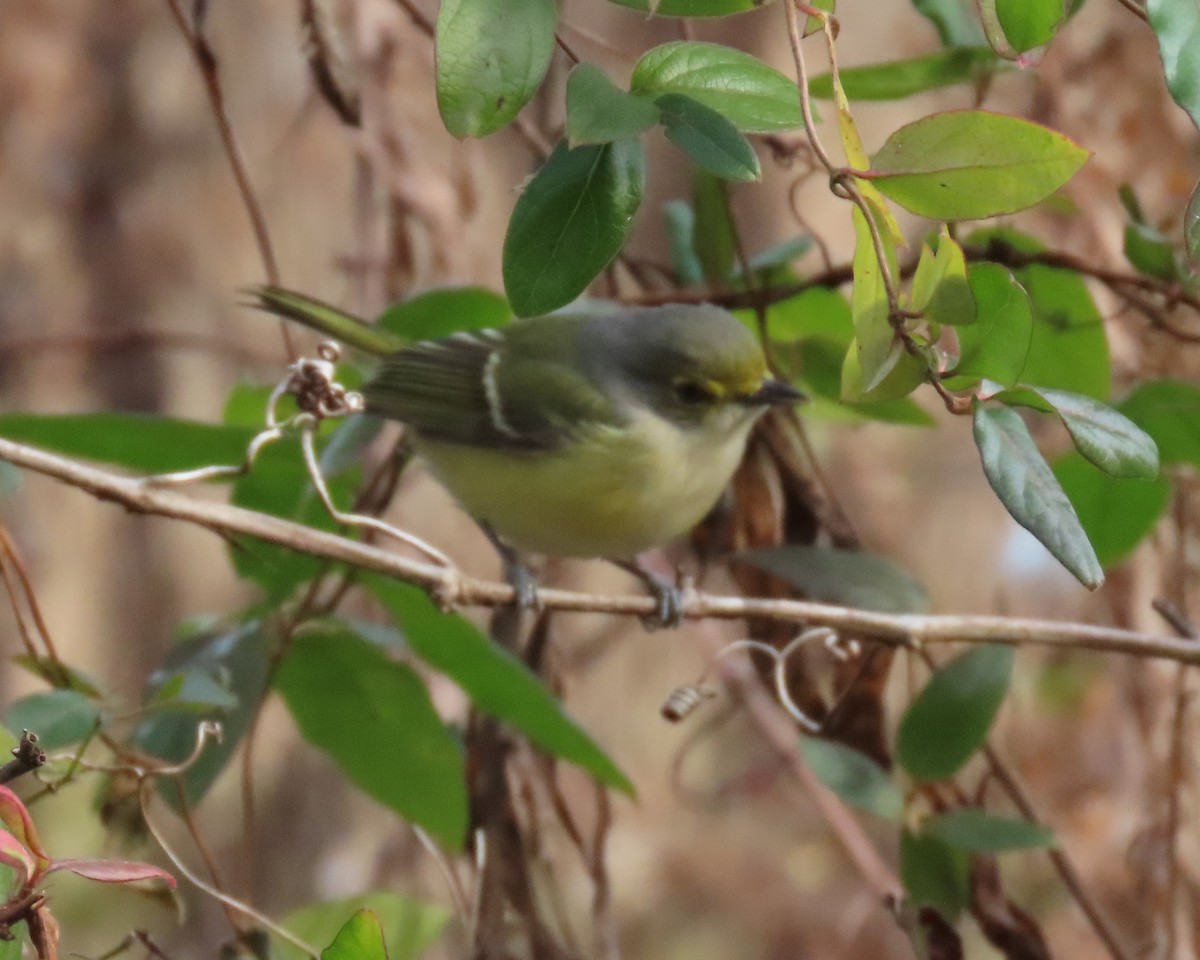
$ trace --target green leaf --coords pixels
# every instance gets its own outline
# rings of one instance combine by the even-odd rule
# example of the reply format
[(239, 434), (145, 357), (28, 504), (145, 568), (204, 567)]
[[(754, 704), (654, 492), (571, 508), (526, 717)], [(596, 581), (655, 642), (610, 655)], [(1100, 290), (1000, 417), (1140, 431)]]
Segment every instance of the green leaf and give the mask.
[(888, 775), (875, 761), (858, 751), (835, 742), (810, 737), (802, 741), (803, 757), (817, 777), (846, 803), (887, 820), (900, 821), (904, 812), (904, 796)]
[(274, 680), (304, 738), (330, 755), (353, 783), (384, 805), (423, 828), (447, 848), (462, 849), (468, 819), (464, 763), (459, 745), (432, 708), (424, 683), (412, 669), (391, 660), (370, 643), (345, 630), (331, 627), (298, 635)]
[[(795, 260), (805, 255), (813, 246), (814, 240), (809, 235), (797, 235), (780, 241), (758, 251), (748, 258), (747, 265), (752, 273), (756, 273), (761, 276), (771, 277), (775, 271), (786, 268)], [(742, 273), (740, 265), (735, 274), (740, 277)]]
[(456, 682), (479, 708), (520, 730), (540, 749), (580, 766), (603, 783), (633, 795), (635, 791), (630, 781), (563, 708), (519, 659), (495, 644), (461, 616), (440, 612), (421, 589), (376, 575), (366, 575), (363, 582), (401, 628), (412, 650), (430, 665)]
[[(975, 82), (1004, 67), (1003, 63), (989, 46), (953, 48), (917, 58), (839, 70), (839, 77), (849, 100), (886, 101), (903, 99), (924, 91), (962, 83)], [(809, 84), (810, 94), (815, 98), (829, 99), (833, 97), (832, 73), (825, 73), (812, 78)]]
[(727, 196), (727, 182), (696, 167), (693, 171), (693, 199), (695, 215), (694, 233), (696, 254), (702, 266), (705, 278), (714, 285), (723, 286), (729, 282), (736, 253), (736, 228), (732, 221)]
[[(781, 343), (822, 339), (843, 347), (848, 346), (854, 333), (851, 309), (845, 297), (837, 291), (824, 287), (810, 287), (791, 297), (769, 306), (767, 314), (767, 328), (772, 340)], [(753, 311), (738, 311), (737, 316), (753, 320)]]
[(668, 139), (687, 155), (698, 167), (724, 179), (746, 182), (761, 179), (761, 170), (757, 156), (750, 144), (737, 128), (716, 111), (683, 94), (664, 94), (654, 101), (660, 112), (664, 131)]
[(102, 716), (100, 704), (76, 690), (66, 689), (33, 694), (20, 699), (11, 705), (5, 718), (5, 726), (12, 730), (28, 730), (37, 733), (41, 749), (56, 750), (82, 742), (96, 730)]
[(511, 319), (512, 312), (505, 297), (483, 287), (467, 286), (431, 290), (390, 306), (376, 319), (377, 326), (400, 335), (410, 341), (438, 339), (458, 332), (501, 327)]
[(974, 0), (912, 0), (913, 7), (933, 24), (943, 45), (947, 47), (977, 46), (985, 42), (985, 37), (976, 14)]
[(1008, 690), (1014, 658), (1013, 648), (1004, 646), (976, 646), (955, 658), (936, 672), (904, 713), (897, 734), (897, 761), (915, 778), (925, 782), (951, 778), (983, 744), (997, 712)]
[(1123, 561), (1154, 528), (1169, 505), (1172, 485), (1164, 478), (1149, 480), (1118, 479), (1098, 470), (1077, 453), (1071, 452), (1057, 460), (1053, 466), (1054, 474), (1074, 508), (1100, 563), (1107, 569)]
[(1167, 85), (1175, 102), (1188, 112), (1194, 123), (1200, 126), (1200, 4), (1195, 0), (1147, 0), (1146, 7), (1152, 29), (1157, 37)]
[(519, 197), (505, 236), (502, 267), (506, 292), (517, 316), (543, 314), (566, 304), (578, 296), (620, 251), (642, 198), (645, 179), (644, 151), (637, 140), (627, 140), (569, 149), (564, 142), (559, 144)]
[(1163, 464), (1189, 464), (1200, 468), (1200, 387), (1193, 383), (1171, 380), (1154, 380), (1142, 384), (1119, 405), (1118, 410), (1152, 436)]
[(1126, 225), (1124, 233), (1124, 254), (1131, 264), (1143, 274), (1167, 281), (1175, 281), (1178, 277), (1179, 273), (1174, 246), (1155, 229), (1145, 224), (1133, 223)]
[(929, 368), (923, 357), (911, 355), (897, 339), (881, 367), (888, 372), (870, 390), (864, 390), (862, 373), (859, 367), (859, 355), (853, 344), (846, 352), (841, 375), (841, 399), (846, 403), (860, 406), (893, 401), (906, 397), (925, 381)]
[(686, 17), (720, 17), (757, 9), (764, 5), (763, 0), (610, 0), (618, 5), (661, 16)]
[(1055, 846), (1057, 842), (1052, 831), (1033, 822), (994, 815), (977, 808), (965, 808), (933, 816), (924, 823), (924, 830), (946, 843), (961, 850), (983, 853), (998, 853), (1015, 850)]
[(1025, 291), (1007, 269), (991, 262), (970, 265), (967, 279), (977, 311), (977, 322), (957, 329), (961, 357), (950, 375), (956, 378), (988, 379), (1010, 387), (1022, 378), (1032, 338), (1033, 318), (1031, 304)]
[[(282, 926), (310, 945), (330, 943), (359, 910), (368, 910), (380, 921), (390, 960), (414, 960), (426, 952), (439, 938), (451, 914), (445, 907), (412, 899), (392, 892), (376, 891), (345, 899), (309, 905), (291, 913), (282, 920)], [(273, 953), (279, 960), (305, 960), (306, 955), (293, 945), (281, 939), (274, 939), (272, 943)]]
[[(872, 235), (865, 217), (856, 206), (852, 212), (856, 238), (851, 299), (851, 308), (855, 334), (855, 348), (861, 379), (861, 393), (867, 393), (881, 382), (898, 360), (898, 356), (894, 350), (895, 333), (889, 321), (889, 305), (885, 280), (876, 253)], [(899, 274), (892, 263), (891, 277)]]
[(943, 220), (981, 219), (1025, 209), (1047, 198), (1068, 181), (1087, 159), (1090, 153), (1060, 133), (1016, 117), (977, 110), (937, 113), (911, 123), (894, 132), (874, 158), (869, 180), (884, 194), (917, 215)]
[(1192, 268), (1195, 272), (1195, 261), (1200, 261), (1200, 185), (1199, 183), (1192, 193), (1186, 208), (1184, 216), (1184, 239), (1189, 258), (1193, 261)]
[(322, 951), (320, 960), (389, 960), (383, 932), (379, 919), (371, 911), (363, 909), (355, 913), (339, 931), (327, 948)]
[(1021, 379), (1027, 383), (1084, 394), (1105, 401), (1111, 391), (1111, 369), (1108, 341), (1104, 331), (1103, 320), (1082, 278), (1072, 271), (1035, 264), (1013, 272), (1028, 294), (1034, 313), (1034, 322), (1029, 350)]
[(704, 270), (695, 249), (695, 212), (687, 202), (675, 200), (664, 204), (664, 225), (671, 251), (672, 268), (678, 285), (684, 287), (699, 285), (704, 281)]
[(1030, 532), (1082, 583), (1090, 589), (1097, 589), (1104, 581), (1103, 571), (1071, 504), (1035, 445), (1021, 417), (1010, 409), (976, 407), (974, 419), (974, 434), (988, 482), (1012, 517)]
[(499, 130), (512, 121), (541, 85), (553, 52), (557, 10), (554, 0), (442, 0), (438, 15), (435, 40), (436, 86), (438, 107), (447, 130), (456, 137), (481, 137)]
[(901, 879), (910, 901), (919, 906), (932, 906), (952, 923), (970, 902), (969, 871), (969, 858), (966, 852), (949, 846), (936, 837), (924, 833), (916, 834), (903, 830), (900, 841), (900, 867)]
[(582, 144), (604, 143), (634, 137), (655, 125), (659, 119), (659, 111), (650, 99), (622, 91), (611, 82), (604, 70), (592, 63), (580, 63), (569, 74), (566, 90), (567, 121), (566, 126), (567, 141), (572, 147)]
[(913, 278), (911, 290), (911, 309), (922, 312), (929, 323), (957, 326), (974, 323), (977, 317), (977, 305), (968, 280), (965, 259), (961, 248), (943, 225), (935, 254), (928, 245), (924, 246)]
[(748, 54), (725, 45), (690, 41), (675, 41), (653, 48), (644, 55), (634, 69), (631, 80), (631, 93), (655, 97), (671, 93), (686, 95), (721, 114), (744, 133), (770, 133), (795, 129), (802, 125), (798, 89), (792, 80)]
[(736, 558), (775, 575), (801, 590), (806, 597), (822, 602), (890, 613), (922, 612), (928, 608), (928, 597), (923, 587), (906, 572), (881, 556), (853, 551), (794, 545), (754, 549), (738, 552)]
[[(266, 692), (268, 669), (267, 644), (257, 620), (222, 631), (209, 631), (189, 638), (172, 647), (162, 665), (148, 678), (142, 702), (157, 708), (137, 725), (130, 740), (138, 749), (169, 762), (181, 762), (193, 753), (198, 722), (203, 718), (219, 721), (223, 730), (221, 742), (210, 741), (198, 758), (183, 775), (185, 796), (192, 806), (201, 800), (235, 752), (252, 721)], [(163, 797), (172, 805), (179, 803), (173, 787), (164, 784)], [(171, 700), (159, 702), (161, 694), (170, 687)]]
[(1134, 479), (1154, 479), (1159, 473), (1158, 451), (1153, 439), (1129, 419), (1114, 409), (1082, 395), (1049, 389), (1022, 386), (999, 394), (995, 397), (1008, 405), (1021, 405), (1057, 414), (1067, 428), (1077, 449), (1086, 459), (1111, 476)]
[[(1082, 277), (1074, 271), (1040, 264), (1033, 264), (1012, 271), (1028, 294), (1034, 313), (1033, 335), (1022, 381), (1029, 383), (1084, 394), (1102, 401), (1108, 400), (1111, 390), (1111, 368), (1108, 343), (1103, 320)], [(993, 254), (1001, 258), (1010, 250), (1020, 254), (1036, 254), (1043, 247), (1035, 238), (1012, 229), (993, 229), (974, 231), (963, 245), (970, 257), (978, 258)]]
[(1065, 20), (1067, 12), (1063, 0), (995, 0), (995, 12), (1007, 41), (1016, 52), (1023, 53), (1047, 43), (1054, 35), (1060, 24)]
[(143, 473), (160, 473), (186, 470), (213, 464), (237, 464), (243, 460), (247, 446), (258, 430), (195, 422), (142, 414), (115, 413), (50, 415), (13, 413), (0, 415), (0, 436), (70, 456), (121, 466)]

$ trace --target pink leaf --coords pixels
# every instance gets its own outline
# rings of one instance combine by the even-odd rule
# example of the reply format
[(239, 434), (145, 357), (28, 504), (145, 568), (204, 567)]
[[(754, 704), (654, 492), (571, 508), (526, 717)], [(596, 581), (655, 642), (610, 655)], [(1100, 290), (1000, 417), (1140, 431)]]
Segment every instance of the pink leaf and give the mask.
[(0, 863), (12, 868), (17, 873), (15, 886), (18, 890), (24, 887), (35, 872), (36, 867), (32, 856), (20, 841), (7, 830), (0, 829)]
[(35, 826), (25, 805), (13, 791), (5, 786), (0, 785), (0, 821), (7, 829), (36, 859), (40, 867), (44, 868), (49, 859), (41, 845)]
[(85, 878), (106, 883), (124, 883), (155, 879), (160, 879), (175, 887), (175, 879), (171, 874), (157, 867), (144, 863), (113, 860), (69, 859), (53, 860), (46, 872), (67, 870)]

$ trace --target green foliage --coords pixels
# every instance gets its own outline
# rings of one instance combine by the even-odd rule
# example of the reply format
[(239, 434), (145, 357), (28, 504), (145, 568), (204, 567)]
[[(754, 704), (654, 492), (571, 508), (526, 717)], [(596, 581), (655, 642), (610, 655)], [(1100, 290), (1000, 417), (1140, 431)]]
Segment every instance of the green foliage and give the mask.
[[(899, 358), (894, 330), (889, 321), (889, 305), (885, 280), (866, 218), (859, 209), (855, 208), (852, 215), (855, 228), (856, 242), (854, 260), (854, 278), (851, 296), (851, 309), (855, 336), (854, 349), (860, 380), (858, 391), (842, 391), (850, 399), (868, 392), (878, 385), (891, 370)], [(892, 262), (891, 277), (899, 273)]]
[(996, 398), (1010, 405), (1027, 406), (1047, 412), (1057, 413), (1070, 433), (1075, 446), (1084, 458), (1111, 476), (1132, 479), (1153, 479), (1158, 475), (1159, 463), (1157, 447), (1152, 437), (1121, 413), (1086, 396), (1044, 388), (1020, 387), (998, 394)]
[[(148, 679), (143, 701), (148, 713), (135, 728), (129, 742), (138, 749), (169, 762), (181, 762), (191, 755), (196, 745), (197, 723), (204, 718), (221, 722), (222, 739), (208, 742), (200, 755), (182, 776), (185, 797), (192, 806), (201, 800), (231, 758), (251, 724), (266, 691), (268, 672), (267, 642), (260, 623), (253, 621), (234, 627), (201, 632), (174, 645), (161, 665)], [(162, 792), (168, 803), (178, 803), (173, 787)]]
[(436, 339), (458, 332), (501, 327), (511, 319), (512, 312), (505, 298), (483, 287), (467, 286), (462, 287), (431, 290), (389, 306), (377, 319), (377, 326), (402, 336), (409, 341)]
[(1009, 45), (1019, 54), (1048, 43), (1067, 14), (1064, 0), (995, 0), (995, 13)]
[[(977, 82), (1001, 68), (1004, 64), (988, 46), (962, 46), (915, 58), (873, 65), (839, 69), (839, 76), (847, 98), (851, 100), (886, 101), (903, 99), (925, 91), (959, 84)], [(812, 77), (808, 86), (812, 96), (824, 99), (833, 98), (832, 73)]]
[(901, 821), (904, 811), (904, 796), (876, 761), (859, 752), (836, 742), (807, 737), (802, 743), (804, 758), (818, 778), (848, 804), (886, 820)]
[(761, 169), (756, 155), (751, 145), (732, 123), (715, 110), (684, 94), (668, 93), (660, 96), (655, 100), (667, 138), (681, 150), (701, 169), (724, 179), (743, 181), (753, 181), (761, 178)]
[(795, 82), (747, 53), (720, 44), (685, 41), (675, 41), (654, 48), (645, 54), (636, 65), (631, 78), (631, 92), (656, 98), (664, 94), (682, 94), (716, 111), (743, 133), (770, 133), (791, 130), (802, 125), (798, 91)]
[(447, 130), (456, 137), (481, 137), (506, 127), (536, 92), (548, 68), (553, 51), (557, 9), (554, 0), (443, 0), (439, 9), (436, 31), (436, 87), (438, 106)]
[(476, 706), (515, 727), (546, 752), (581, 766), (603, 783), (634, 795), (632, 783), (584, 732), (520, 660), (492, 642), (463, 617), (438, 611), (426, 594), (413, 586), (370, 574), (363, 581), (403, 631), (409, 646), (428, 664), (451, 678), (467, 693)]
[(1169, 380), (1154, 380), (1142, 384), (1119, 405), (1119, 410), (1153, 438), (1163, 464), (1189, 464), (1200, 468), (1200, 386), (1188, 382)]
[(93, 699), (76, 690), (62, 689), (32, 694), (16, 701), (9, 708), (5, 717), (5, 726), (12, 730), (30, 730), (38, 735), (40, 747), (45, 750), (56, 750), (79, 743), (94, 733), (102, 722), (101, 706)]
[[(449, 911), (441, 906), (412, 899), (390, 891), (376, 891), (349, 898), (308, 905), (289, 914), (282, 921), (283, 927), (307, 943), (317, 945), (330, 943), (364, 911), (369, 911), (379, 925), (386, 945), (388, 960), (416, 960), (437, 941), (450, 917)], [(293, 945), (281, 939), (273, 939), (272, 944), (273, 953), (281, 960), (303, 960), (305, 955)]]
[(1055, 131), (1016, 117), (975, 110), (934, 114), (910, 123), (893, 133), (872, 160), (870, 180), (881, 192), (915, 214), (943, 220), (983, 219), (1028, 208), (1047, 198), (1075, 174), (1089, 156), (1089, 152)]
[(425, 685), (411, 668), (395, 662), (370, 643), (341, 627), (329, 625), (297, 635), (274, 680), (304, 738), (330, 755), (351, 781), (382, 804), (429, 832), (440, 843), (456, 851), (463, 845), (467, 823), (467, 799), (462, 755), (455, 737), (445, 728), (430, 702)]
[(338, 932), (334, 939), (321, 954), (321, 960), (389, 960), (389, 956), (385, 943), (383, 931), (379, 919), (371, 911), (364, 909), (355, 913)]
[(1036, 537), (1079, 581), (1090, 589), (1097, 589), (1104, 581), (1103, 570), (1071, 504), (1031, 438), (1025, 424), (1016, 412), (1008, 409), (979, 407), (975, 409), (974, 434), (988, 482), (1012, 517)]
[(514, 311), (520, 316), (535, 315), (551, 311), (572, 301), (620, 251), (642, 199), (645, 176), (643, 147), (637, 140), (623, 140), (610, 143), (569, 148), (565, 142), (559, 144), (525, 189), (515, 207), (504, 242), (503, 271), (506, 293)]
[(967, 277), (967, 270), (962, 249), (944, 228), (939, 236), (936, 254), (928, 244), (924, 244), (913, 279), (911, 290), (910, 309), (921, 313), (929, 323), (956, 326), (974, 323), (977, 318), (977, 304)]
[(927, 833), (915, 833), (904, 829), (900, 841), (900, 869), (901, 879), (909, 898), (917, 905), (927, 905), (936, 909), (952, 923), (970, 902), (969, 883), (969, 859), (966, 851), (953, 847), (938, 838)]
[(896, 756), (902, 767), (918, 780), (937, 781), (953, 777), (983, 743), (1008, 689), (1014, 657), (1013, 648), (1002, 646), (977, 646), (958, 656), (936, 672), (922, 691), (905, 712), (898, 730)]
[(1022, 377), (1031, 344), (1033, 325), (1033, 315), (1028, 295), (1008, 270), (996, 264), (981, 263), (970, 265), (967, 276), (971, 297), (976, 305), (976, 322), (959, 328), (957, 332), (961, 355), (952, 372), (955, 378), (973, 382), (985, 378), (1010, 387)]
[(981, 853), (998, 853), (1016, 850), (1052, 846), (1056, 844), (1053, 833), (1040, 825), (1024, 820), (993, 815), (976, 808), (966, 808), (937, 815), (926, 821), (924, 828), (929, 834), (958, 849)]
[(977, 46), (985, 42), (985, 37), (976, 14), (975, 0), (911, 0), (914, 9), (929, 20), (937, 31), (943, 45), (947, 47)]
[(1108, 569), (1127, 557), (1153, 529), (1170, 502), (1171, 484), (1165, 479), (1119, 479), (1094, 467), (1079, 454), (1072, 452), (1058, 459), (1053, 465), (1054, 475), (1071, 503), (1101, 565)]
[(567, 122), (566, 129), (568, 143), (572, 147), (584, 144), (600, 144), (634, 137), (654, 126), (659, 120), (659, 112), (652, 100), (625, 92), (616, 87), (601, 68), (589, 63), (580, 63), (572, 70), (567, 82), (566, 95)]
[(188, 470), (213, 464), (237, 464), (244, 459), (246, 447), (258, 430), (194, 422), (152, 415), (112, 413), (50, 415), (11, 413), (0, 415), (0, 436), (66, 455), (128, 468), (143, 473), (152, 474)]
[(1157, 37), (1168, 88), (1173, 98), (1189, 115), (1196, 124), (1200, 127), (1200, 5), (1194, 0), (1147, 0), (1146, 7), (1151, 26)]

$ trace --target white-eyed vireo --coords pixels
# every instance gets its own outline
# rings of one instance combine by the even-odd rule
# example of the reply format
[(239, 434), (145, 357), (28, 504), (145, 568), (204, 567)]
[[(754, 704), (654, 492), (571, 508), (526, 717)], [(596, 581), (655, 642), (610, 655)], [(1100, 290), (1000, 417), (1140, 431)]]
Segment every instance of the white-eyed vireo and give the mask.
[(440, 340), (408, 342), (387, 331), (366, 325), (336, 308), (291, 291), (270, 287), (253, 290), (257, 307), (308, 326), (356, 348), (383, 357), (378, 371), (362, 390), (367, 412), (408, 424), (416, 448), (468, 513), (518, 550), (567, 557), (602, 557), (625, 562), (688, 531), (713, 508), (742, 458), (751, 426), (770, 405), (796, 403), (803, 394), (769, 374), (764, 354), (754, 335), (728, 312), (710, 305), (567, 312), (515, 320), (500, 329), (458, 333)]

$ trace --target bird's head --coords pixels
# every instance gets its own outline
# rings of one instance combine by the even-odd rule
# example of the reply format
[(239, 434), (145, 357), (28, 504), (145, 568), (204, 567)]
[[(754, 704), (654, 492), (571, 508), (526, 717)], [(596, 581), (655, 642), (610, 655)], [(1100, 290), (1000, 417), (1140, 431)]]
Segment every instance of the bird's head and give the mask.
[(692, 306), (676, 305), (628, 311), (617, 318), (607, 318), (610, 347), (602, 354), (612, 366), (606, 373), (623, 384), (634, 402), (639, 403), (680, 426), (722, 430), (750, 423), (770, 406), (796, 403), (804, 398), (800, 391), (770, 374), (762, 348), (753, 333), (726, 311), (710, 305)]

